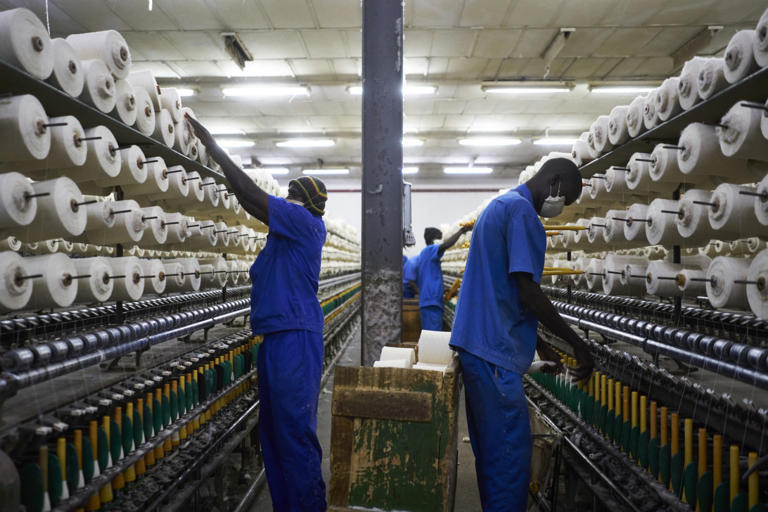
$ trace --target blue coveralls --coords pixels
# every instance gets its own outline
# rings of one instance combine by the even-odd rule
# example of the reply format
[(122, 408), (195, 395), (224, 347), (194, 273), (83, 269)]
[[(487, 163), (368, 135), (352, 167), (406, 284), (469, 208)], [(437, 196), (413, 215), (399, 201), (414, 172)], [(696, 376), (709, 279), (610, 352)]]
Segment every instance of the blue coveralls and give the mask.
[(417, 277), (418, 255), (408, 258), (403, 254), (403, 298), (415, 298), (415, 293), (408, 283), (411, 281), (416, 281)]
[(324, 353), (323, 336), (324, 318), (317, 296), (322, 247), (327, 236), (323, 219), (313, 215), (304, 207), (277, 197), (269, 196), (269, 232), (265, 246), (250, 269), (252, 283), (250, 320), (253, 333), (264, 335), (257, 361), (260, 407), (259, 432), (266, 473), (274, 510), (278, 512), (318, 512), (326, 510), (325, 487), (321, 473), (321, 448), (316, 434), (317, 420), (317, 405)]
[(443, 312), (444, 290), (442, 270), (440, 262), (442, 255), (439, 250), (440, 244), (433, 244), (423, 248), (418, 257), (416, 281), (419, 289), (419, 301), (421, 324), (422, 330), (443, 331)]
[(521, 304), (513, 272), (527, 272), (539, 283), (543, 269), (546, 238), (544, 229), (533, 206), (531, 194), (524, 184), (515, 189), (493, 200), (477, 219), (457, 305), (450, 345), (458, 350), (464, 376), (469, 433), (476, 460), (476, 470), (482, 505), (485, 512), (525, 512), (529, 485), (532, 442), (527, 405), (521, 378), (533, 361), (536, 344), (537, 318)]

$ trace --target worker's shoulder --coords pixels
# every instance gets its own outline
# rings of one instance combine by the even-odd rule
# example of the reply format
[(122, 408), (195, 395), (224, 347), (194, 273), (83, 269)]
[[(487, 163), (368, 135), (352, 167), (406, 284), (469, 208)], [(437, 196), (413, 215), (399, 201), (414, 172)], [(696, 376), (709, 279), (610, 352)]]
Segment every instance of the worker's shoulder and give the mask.
[(489, 207), (493, 213), (510, 215), (508, 214), (527, 213), (534, 212), (533, 207), (529, 200), (522, 195), (515, 189), (511, 189), (511, 190), (494, 198), (489, 205)]

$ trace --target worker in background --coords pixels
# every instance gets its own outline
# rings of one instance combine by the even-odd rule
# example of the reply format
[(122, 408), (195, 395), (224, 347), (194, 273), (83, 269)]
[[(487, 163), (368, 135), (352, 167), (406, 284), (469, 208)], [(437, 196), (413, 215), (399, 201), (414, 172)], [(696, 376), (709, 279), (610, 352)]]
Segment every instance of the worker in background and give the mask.
[(209, 132), (197, 121), (187, 116), (197, 136), (206, 147), (211, 158), (218, 162), (239, 202), (248, 213), (270, 227), (267, 242), (249, 271), (252, 283), (250, 323), (253, 334), (264, 336), (257, 360), (257, 372), (260, 404), (259, 432), (266, 473), (274, 510), (318, 512), (326, 510), (325, 487), (321, 473), (321, 448), (316, 434), (318, 397), (324, 354), (323, 332), (324, 318), (317, 296), (322, 250), (326, 237), (326, 229), (322, 218), (327, 198), (326, 189), (320, 179), (304, 176), (290, 182), (286, 199), (269, 195), (257, 186), (227, 155), (217, 144)]
[(416, 291), (413, 284), (416, 280), (417, 275), (418, 255), (413, 256), (409, 258), (404, 254), (403, 257), (403, 298), (410, 299), (416, 297)]
[(419, 297), (420, 318), (422, 330), (441, 331), (443, 326), (443, 311), (444, 291), (443, 278), (441, 266), (441, 259), (445, 251), (456, 243), (461, 235), (471, 230), (472, 226), (463, 226), (446, 240), (442, 240), (442, 233), (439, 229), (432, 227), (427, 227), (424, 232), (426, 247), (419, 253), (417, 262), (415, 267), (408, 276), (409, 283), (415, 283)]
[(469, 433), (476, 460), (476, 470), (483, 511), (525, 512), (529, 486), (532, 443), (527, 403), (521, 378), (533, 361), (535, 349), (543, 359), (560, 359), (537, 338), (538, 322), (572, 346), (579, 366), (569, 371), (575, 379), (585, 379), (591, 374), (593, 363), (588, 346), (562, 319), (539, 285), (544, 265), (546, 234), (539, 217), (554, 217), (580, 196), (582, 185), (578, 168), (568, 158), (549, 159), (529, 181), (493, 199), (476, 221), (456, 310), (450, 344), (458, 352), (463, 372)]

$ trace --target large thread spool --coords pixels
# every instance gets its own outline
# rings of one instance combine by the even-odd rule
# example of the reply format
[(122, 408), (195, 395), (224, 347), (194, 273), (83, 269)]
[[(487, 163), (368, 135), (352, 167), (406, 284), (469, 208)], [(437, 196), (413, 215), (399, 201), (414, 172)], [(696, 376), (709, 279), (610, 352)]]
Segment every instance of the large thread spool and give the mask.
[(627, 186), (632, 191), (644, 188), (650, 184), (650, 169), (651, 153), (633, 153), (626, 168), (630, 169), (625, 174), (625, 178)]
[(174, 123), (182, 121), (182, 100), (177, 88), (161, 88), (162, 93), (160, 98), (162, 108), (167, 109), (171, 116), (172, 120)]
[(143, 152), (138, 146), (133, 145), (126, 148), (121, 149), (121, 165), (119, 174), (110, 180), (110, 184), (114, 186), (136, 185), (145, 183), (147, 179), (148, 168), (153, 159), (147, 159)]
[(602, 259), (594, 258), (589, 263), (586, 270), (585, 275), (586, 284), (589, 291), (596, 291), (599, 287), (602, 288), (602, 279), (605, 274), (604, 270), (603, 261)]
[(29, 275), (38, 275), (42, 277), (33, 279), (33, 292), (29, 302), (28, 307), (36, 310), (48, 308), (67, 307), (73, 303), (77, 294), (79, 277), (70, 259), (66, 255), (58, 253), (47, 255), (26, 257), (25, 262)]
[(166, 292), (180, 292), (187, 291), (185, 286), (186, 284), (187, 276), (185, 276), (183, 267), (181, 263), (173, 261), (164, 262), (165, 267), (166, 285)]
[(119, 175), (121, 167), (121, 153), (118, 149), (119, 145), (111, 131), (107, 127), (100, 125), (85, 130), (85, 140), (87, 152), (86, 160), (83, 165), (66, 169), (67, 176), (80, 183), (94, 183), (85, 187), (99, 191), (104, 187), (102, 180), (111, 180)]
[(87, 103), (93, 106), (104, 113), (110, 113), (115, 107), (117, 98), (114, 79), (104, 62), (100, 60), (93, 59), (91, 60), (83, 60), (82, 65), (85, 77), (85, 84), (80, 98)]
[(768, 319), (768, 249), (763, 249), (752, 261), (747, 271), (746, 282), (747, 298), (751, 311), (759, 318), (764, 319)]
[(151, 71), (149, 70), (142, 70), (140, 71), (134, 71), (129, 74), (127, 78), (135, 90), (140, 89), (145, 91), (151, 101), (154, 112), (159, 112), (162, 107), (160, 99), (161, 91)]
[(30, 10), (23, 8), (17, 8), (0, 12), (0, 59), (24, 70), (39, 79), (44, 80), (51, 74), (54, 64), (54, 53), (48, 32), (40, 20)]
[(678, 285), (678, 280), (677, 276), (683, 269), (684, 265), (661, 260), (649, 261), (646, 271), (646, 290), (648, 294), (664, 297), (677, 296), (681, 296), (683, 292)]
[(51, 142), (51, 133), (48, 127), (49, 119), (39, 101), (32, 94), (0, 98), (0, 131), (3, 135), (0, 139), (0, 160), (7, 161), (41, 160), (47, 156), (50, 150)]
[(0, 229), (6, 230), (19, 228), (30, 225), (35, 218), (37, 211), (37, 199), (34, 195), (34, 189), (27, 179), (19, 173), (12, 172), (10, 173), (0, 174)]
[(699, 96), (704, 100), (710, 97), (727, 86), (728, 82), (725, 78), (724, 74), (725, 64), (724, 59), (720, 58), (711, 58), (702, 63), (697, 79), (697, 84)]
[(52, 73), (49, 78), (49, 82), (63, 91), (73, 97), (79, 97), (82, 92), (85, 82), (85, 76), (80, 61), (71, 45), (61, 38), (56, 38), (51, 41), (53, 47), (54, 59), (54, 63)]
[(5, 312), (20, 310), (27, 306), (33, 291), (33, 277), (29, 273), (24, 259), (15, 252), (8, 251), (0, 252), (0, 284), (0, 311)]
[(744, 309), (748, 308), (748, 303), (745, 283), (749, 267), (750, 260), (745, 258), (734, 258), (721, 256), (714, 259), (707, 270), (706, 279), (707, 296), (712, 306), (718, 308), (729, 308)]
[(137, 300), (143, 295), (145, 283), (138, 257), (132, 256), (125, 257), (109, 258), (109, 262), (111, 266), (111, 278), (114, 282), (113, 300), (133, 301)]
[(130, 71), (132, 61), (129, 47), (125, 40), (120, 33), (114, 30), (103, 31), (68, 35), (67, 40), (81, 59), (99, 59), (106, 65), (109, 71), (115, 78), (122, 79), (126, 78)]
[(681, 171), (677, 159), (677, 151), (676, 147), (661, 143), (655, 146), (650, 159), (649, 175), (652, 181), (656, 182), (673, 183), (678, 183), (685, 181), (686, 177)]
[(114, 286), (113, 280), (109, 277), (111, 273), (111, 269), (108, 259), (103, 257), (95, 257), (91, 258), (73, 258), (71, 261), (78, 275), (83, 276), (87, 275), (91, 277), (84, 278), (78, 283), (77, 294), (75, 298), (75, 303), (99, 303), (108, 301), (111, 296)]
[[(626, 265), (646, 265), (645, 258), (637, 256), (622, 256), (611, 253), (606, 255), (603, 267), (602, 283), (603, 289), (603, 293), (620, 295), (635, 294), (642, 288), (643, 292), (645, 287), (642, 279), (638, 285), (627, 280), (622, 281), (622, 276), (626, 274)], [(642, 274), (646, 273), (643, 270)]]
[(676, 222), (678, 233), (685, 239), (687, 243), (694, 246), (703, 244), (709, 241), (712, 237), (712, 230), (708, 221), (708, 209), (706, 205), (701, 203), (708, 203), (711, 195), (711, 191), (700, 189), (692, 189), (685, 192), (678, 204), (679, 213)]
[(724, 77), (730, 83), (734, 83), (746, 77), (758, 68), (757, 64), (754, 57), (754, 42), (756, 35), (754, 30), (740, 30), (732, 37), (727, 46), (724, 55)]
[(166, 260), (166, 264), (172, 264), (176, 263), (181, 265), (181, 270), (185, 278), (182, 288), (178, 289), (176, 284), (169, 283), (168, 291), (199, 291), (201, 284), (200, 264), (196, 258), (181, 258), (179, 259)]
[(152, 103), (152, 99), (145, 89), (136, 87), (132, 85), (136, 102), (136, 113), (135, 128), (146, 136), (150, 136), (153, 132), (155, 128), (155, 111)]
[(124, 185), (123, 189), (126, 195), (133, 197), (142, 197), (147, 196), (161, 192), (167, 191), (169, 187), (169, 177), (167, 168), (163, 159), (159, 157), (152, 157), (146, 164), (147, 179), (142, 183)]
[(692, 269), (683, 269), (677, 274), (676, 279), (677, 284), (683, 296), (690, 297), (697, 297), (706, 294), (706, 270), (696, 269), (690, 268)]
[(593, 138), (594, 146), (598, 153), (603, 153), (611, 149), (614, 145), (610, 142), (609, 135), (609, 116), (605, 115), (601, 115), (593, 122), (590, 128), (590, 132)]
[(614, 107), (609, 114), (608, 131), (608, 138), (610, 143), (615, 146), (616, 145), (622, 144), (629, 139), (629, 134), (627, 130), (627, 126), (626, 117), (629, 106), (624, 105)]
[(182, 165), (169, 167), (166, 172), (168, 179), (168, 188), (164, 191), (161, 190), (147, 194), (149, 198), (154, 200), (167, 199), (174, 202), (178, 198), (185, 198), (189, 193), (189, 184), (186, 171)]
[(152, 276), (145, 279), (145, 290), (159, 295), (164, 293), (166, 287), (165, 266), (161, 259), (143, 259), (139, 260), (143, 276)]
[(658, 118), (660, 122), (666, 121), (678, 113), (682, 110), (678, 96), (678, 89), (679, 77), (673, 77), (665, 80), (657, 90), (654, 96), (655, 106)]
[(628, 130), (629, 137), (636, 137), (645, 130), (643, 119), (643, 114), (644, 106), (646, 101), (647, 95), (641, 95), (634, 98), (627, 109), (626, 118), (627, 132)]
[(754, 209), (757, 220), (764, 226), (768, 226), (768, 174), (767, 174), (759, 183), (755, 191), (756, 195), (754, 197)]
[(656, 104), (656, 97), (660, 88), (656, 88), (647, 95), (643, 104), (643, 109), (642, 113), (643, 117), (643, 124), (646, 130), (649, 130), (655, 127), (659, 122), (658, 112)]
[(701, 123), (690, 123), (681, 133), (678, 144), (678, 165), (682, 173), (688, 175), (695, 174), (696, 176), (707, 175), (719, 176), (724, 168), (732, 168), (735, 162), (723, 155), (719, 149), (719, 141), (715, 127)]
[(756, 159), (764, 162), (768, 160), (768, 146), (761, 130), (761, 119), (764, 118), (762, 110), (751, 108), (749, 103), (740, 102), (733, 105), (721, 119), (720, 124), (717, 128), (720, 149), (724, 156), (745, 159)]
[(634, 203), (629, 208), (625, 216), (624, 235), (627, 240), (631, 241), (639, 239), (641, 233), (643, 233), (645, 228), (645, 224), (647, 221), (647, 216), (648, 206), (640, 203)]
[(34, 221), (29, 225), (8, 230), (9, 234), (29, 242), (54, 239), (79, 235), (84, 231), (86, 223), (86, 215), (83, 196), (75, 183), (67, 177), (61, 177), (56, 179), (32, 183), (32, 187), (37, 198), (37, 214)]
[(691, 108), (701, 100), (698, 89), (698, 79), (699, 73), (706, 59), (702, 57), (693, 57), (684, 64), (677, 85), (678, 97), (681, 108), (687, 110)]
[(116, 96), (116, 104), (113, 114), (124, 123), (129, 126), (133, 126), (136, 122), (138, 113), (138, 106), (134, 90), (130, 83), (125, 79), (115, 80)]
[(166, 243), (168, 236), (168, 227), (166, 223), (166, 215), (162, 208), (154, 206), (141, 209), (143, 216), (142, 218), (145, 223), (146, 228), (140, 241), (140, 246), (149, 246), (162, 245)]
[(50, 127), (51, 141), (50, 150), (47, 156), (40, 160), (28, 160), (21, 162), (15, 162), (7, 164), (3, 167), (13, 168), (22, 171), (35, 178), (46, 177), (51, 178), (62, 174), (62, 169), (82, 166), (85, 162), (87, 157), (87, 147), (86, 142), (82, 140), (85, 136), (85, 132), (77, 118), (70, 116), (50, 117), (48, 123), (55, 126)]
[(645, 232), (646, 238), (651, 245), (669, 245), (676, 241), (679, 235), (676, 226), (675, 220), (679, 215), (679, 201), (673, 200), (661, 199), (657, 198), (650, 203), (646, 213), (647, 222), (645, 224)]
[(156, 113), (155, 122), (155, 129), (153, 130), (152, 137), (156, 140), (167, 146), (171, 147), (173, 146), (175, 127), (170, 112), (166, 109), (162, 109)]
[(716, 238), (729, 240), (735, 238), (739, 238), (745, 234), (750, 234), (761, 230), (760, 224), (755, 216), (753, 201), (751, 197), (740, 192), (755, 193), (756, 188), (723, 183), (716, 188), (710, 198), (711, 205), (708, 211), (708, 217)]

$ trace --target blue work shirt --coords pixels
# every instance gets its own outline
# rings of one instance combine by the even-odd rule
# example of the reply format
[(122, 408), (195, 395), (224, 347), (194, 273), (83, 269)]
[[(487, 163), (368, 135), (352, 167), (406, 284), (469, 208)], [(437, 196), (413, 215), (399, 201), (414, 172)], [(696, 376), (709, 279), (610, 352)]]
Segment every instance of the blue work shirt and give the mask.
[(476, 220), (458, 300), (450, 343), (452, 347), (462, 349), (495, 365), (520, 374), (527, 370), (533, 359), (536, 345), (538, 321), (532, 312), (525, 310), (519, 298), (517, 285), (512, 273), (521, 272), (529, 273), (535, 282), (540, 282), (544, 264), (546, 241), (545, 231), (534, 208), (531, 194), (527, 186), (522, 185), (494, 199)]
[(409, 282), (413, 281), (417, 281), (418, 269), (418, 255), (408, 258), (403, 254), (403, 298), (411, 298), (415, 297), (415, 294), (409, 285)]
[(439, 251), (440, 244), (433, 244), (424, 248), (418, 256), (416, 281), (419, 289), (419, 307), (436, 306), (443, 306), (444, 291), (443, 278), (441, 266), (441, 255)]
[(317, 297), (322, 248), (326, 238), (326, 229), (322, 218), (312, 214), (303, 206), (291, 203), (282, 198), (269, 196), (269, 232), (265, 246), (249, 270), (252, 283), (250, 321), (253, 334), (264, 334), (290, 330), (306, 330), (323, 333), (324, 317)]

